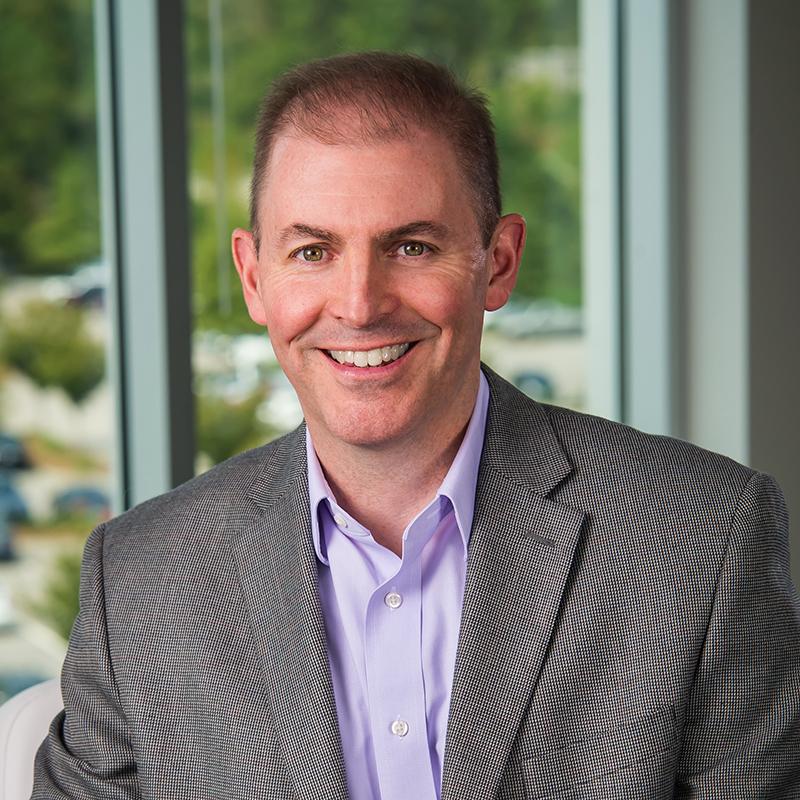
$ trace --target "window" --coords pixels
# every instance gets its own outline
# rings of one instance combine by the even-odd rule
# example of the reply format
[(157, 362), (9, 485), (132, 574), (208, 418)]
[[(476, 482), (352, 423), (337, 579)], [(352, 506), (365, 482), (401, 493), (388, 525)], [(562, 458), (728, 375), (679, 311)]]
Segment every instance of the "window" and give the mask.
[[(89, 530), (108, 513), (117, 489), (135, 501), (166, 488), (175, 475), (162, 465), (182, 444), (166, 435), (163, 407), (147, 401), (165, 394), (135, 376), (163, 339), (142, 336), (142, 329), (162, 324), (140, 282), (160, 283), (163, 268), (140, 250), (129, 256), (143, 205), (152, 213), (161, 164), (132, 145), (158, 128), (157, 55), (150, 23), (159, 7), (87, 0), (53, 0), (46, 9), (33, 2), (7, 12), (0, 30), (0, 88), (5, 122), (0, 128), (0, 474), (0, 550), (15, 557), (0, 563), (0, 698), (58, 672), (76, 609), (80, 552)], [(529, 223), (529, 242), (516, 296), (508, 307), (487, 317), (484, 360), (534, 396), (577, 407), (586, 402), (582, 291), (580, 127), (582, 95), (577, 0), (528, 0), (503, 4), (502, 13), (487, 3), (417, 4), (226, 0), (186, 0), (184, 17), (189, 98), (191, 228), (198, 470), (295, 426), (301, 417), (295, 396), (271, 354), (266, 336), (248, 320), (229, 253), (229, 230), (246, 223), (255, 108), (269, 80), (293, 63), (339, 52), (376, 48), (406, 50), (446, 63), (488, 95), (497, 125), (506, 210), (523, 212)], [(104, 252), (115, 253), (114, 242), (101, 241), (115, 219), (126, 251), (121, 260), (127, 304), (127, 319), (114, 319)], [(97, 118), (102, 116), (102, 164), (114, 144), (122, 150), (122, 169), (103, 172), (104, 204), (123, 186), (121, 211), (101, 206), (98, 178)], [(99, 25), (101, 48), (95, 51), (95, 13), (117, 19), (113, 35), (124, 39), (124, 47), (108, 48), (106, 24)], [(133, 470), (117, 436), (124, 393), (129, 450), (135, 450)], [(111, 125), (108, 95), (125, 106)], [(150, 180), (136, 184), (138, 157)], [(111, 84), (110, 49), (117, 60), (116, 86)], [(152, 74), (130, 59), (141, 52)], [(159, 477), (131, 490), (139, 475)], [(175, 345), (176, 332), (165, 327), (168, 347)], [(114, 374), (121, 378), (124, 392), (114, 392)]]
[(115, 448), (114, 397), (106, 375), (106, 352), (109, 341), (106, 288), (108, 267), (102, 262), (99, 214), (93, 45), (93, 6), (91, 0), (53, 0), (44, 9), (40, 3), (15, 4), (5, 9), (0, 27), (0, 95), (3, 99), (3, 121), (0, 131), (0, 493), (0, 701), (28, 685), (59, 673), (67, 636), (77, 609), (77, 582), (82, 546), (90, 529), (109, 514)]

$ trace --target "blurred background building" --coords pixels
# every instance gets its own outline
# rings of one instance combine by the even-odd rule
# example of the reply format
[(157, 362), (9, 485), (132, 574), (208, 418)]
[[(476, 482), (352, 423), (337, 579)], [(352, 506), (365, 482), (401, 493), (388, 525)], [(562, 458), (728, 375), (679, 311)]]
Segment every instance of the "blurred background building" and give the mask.
[[(497, 127), (506, 209), (524, 213), (530, 236), (516, 296), (507, 307), (486, 317), (483, 359), (533, 397), (621, 420), (646, 430), (685, 438), (777, 475), (797, 519), (800, 514), (800, 263), (800, 5), (792, 0), (187, 0), (182, 3), (153, 0), (0, 0), (0, 635), (0, 699), (58, 672), (76, 607), (80, 551), (90, 529), (105, 518), (181, 482), (211, 465), (294, 427), (302, 415), (265, 336), (247, 318), (229, 253), (229, 230), (246, 222), (255, 110), (269, 80), (292, 64), (340, 52), (368, 49), (407, 50), (445, 63), (489, 96)], [(800, 583), (800, 527), (794, 519), (794, 580)]]

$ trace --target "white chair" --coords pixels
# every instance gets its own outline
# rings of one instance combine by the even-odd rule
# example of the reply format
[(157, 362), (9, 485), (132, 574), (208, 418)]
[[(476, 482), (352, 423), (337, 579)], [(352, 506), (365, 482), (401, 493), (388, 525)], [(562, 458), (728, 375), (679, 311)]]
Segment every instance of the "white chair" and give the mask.
[(29, 800), (33, 782), (33, 763), (36, 752), (47, 734), (50, 723), (63, 706), (59, 679), (52, 679), (31, 687), (16, 695), (0, 707), (0, 800)]

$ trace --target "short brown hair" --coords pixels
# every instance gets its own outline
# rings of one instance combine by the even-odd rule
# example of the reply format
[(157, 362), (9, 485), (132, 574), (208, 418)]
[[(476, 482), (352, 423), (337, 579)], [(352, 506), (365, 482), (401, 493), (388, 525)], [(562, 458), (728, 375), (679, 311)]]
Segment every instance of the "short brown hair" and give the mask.
[(262, 102), (258, 117), (250, 201), (250, 224), (258, 246), (258, 202), (271, 150), (276, 136), (288, 127), (326, 143), (340, 143), (360, 136), (364, 142), (403, 138), (419, 127), (443, 134), (453, 147), (458, 161), (474, 196), (476, 214), (484, 246), (488, 245), (501, 212), (497, 154), (493, 124), (485, 96), (478, 91), (463, 86), (447, 68), (410, 54), (377, 51), (342, 55), (313, 61), (296, 67), (276, 78)]

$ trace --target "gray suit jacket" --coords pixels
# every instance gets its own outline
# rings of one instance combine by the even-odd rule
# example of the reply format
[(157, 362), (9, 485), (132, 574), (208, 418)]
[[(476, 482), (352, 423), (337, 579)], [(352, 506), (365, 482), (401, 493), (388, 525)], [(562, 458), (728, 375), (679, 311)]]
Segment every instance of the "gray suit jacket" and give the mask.
[[(443, 770), (444, 800), (550, 798), (800, 798), (800, 605), (788, 573), (787, 518), (780, 491), (769, 477), (674, 439), (648, 436), (619, 424), (532, 402), (489, 371), (491, 399), (479, 476)], [(234, 458), (170, 493), (146, 503), (94, 531), (86, 547), (79, 614), (62, 675), (66, 714), (57, 717), (36, 761), (35, 798), (207, 798), (345, 800), (347, 793), (310, 529), (303, 431)]]

